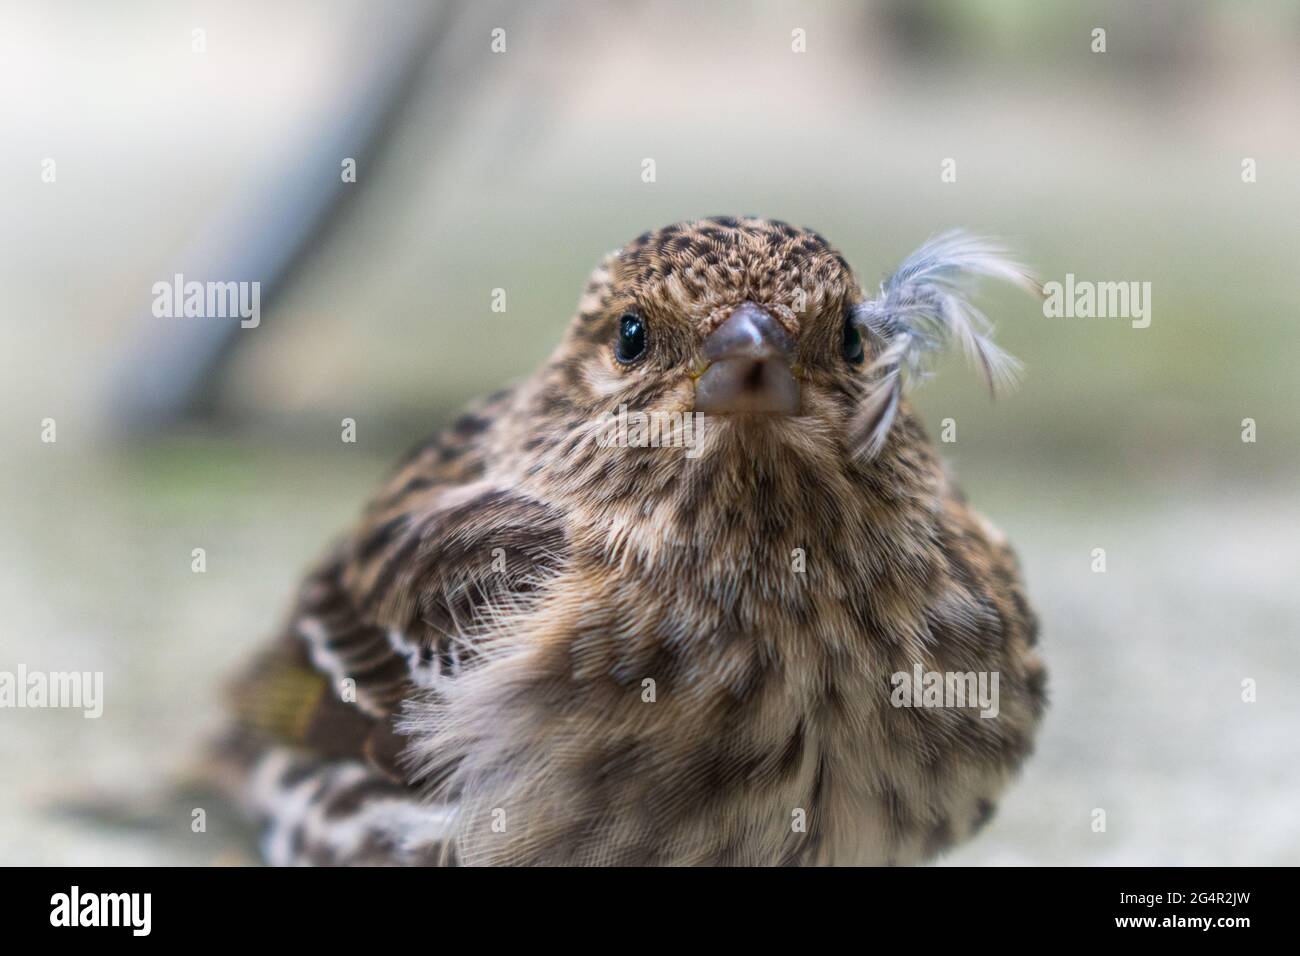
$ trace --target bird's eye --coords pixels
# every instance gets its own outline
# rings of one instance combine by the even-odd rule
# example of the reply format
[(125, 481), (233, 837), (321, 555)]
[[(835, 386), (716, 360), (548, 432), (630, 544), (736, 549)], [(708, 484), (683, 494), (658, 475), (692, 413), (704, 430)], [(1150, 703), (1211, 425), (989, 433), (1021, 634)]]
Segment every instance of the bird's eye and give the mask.
[(845, 360), (854, 366), (861, 363), (865, 356), (863, 338), (858, 324), (850, 317), (846, 317), (843, 330), (842, 353)]
[(624, 364), (629, 364), (642, 357), (646, 349), (646, 326), (644, 320), (635, 313), (626, 313), (620, 318), (618, 338), (615, 349), (615, 354), (618, 361)]

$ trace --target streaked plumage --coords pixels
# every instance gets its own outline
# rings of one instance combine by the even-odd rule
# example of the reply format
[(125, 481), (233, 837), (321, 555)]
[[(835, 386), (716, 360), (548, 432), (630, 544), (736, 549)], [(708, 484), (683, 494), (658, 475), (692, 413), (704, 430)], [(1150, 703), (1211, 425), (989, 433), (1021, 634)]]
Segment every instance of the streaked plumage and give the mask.
[[(237, 723), (227, 747), (244, 800), (266, 828), (267, 858), (276, 863), (748, 864), (919, 863), (977, 830), (1027, 753), (1044, 705), (1044, 673), (1034, 653), (1036, 626), (1013, 555), (1000, 534), (965, 505), (902, 396), (902, 370), (920, 371), (925, 353), (952, 335), (973, 351), (994, 381), (1009, 367), (960, 289), (965, 273), (1030, 281), (989, 246), (950, 235), (925, 247), (869, 301), (844, 260), (817, 234), (768, 220), (715, 218), (649, 232), (604, 260), (591, 277), (565, 341), (533, 378), (476, 406), (409, 455), (351, 532), (307, 580), (283, 636), (235, 686)], [(603, 447), (592, 436), (617, 408), (689, 412), (705, 375), (724, 404), (746, 387), (742, 374), (787, 367), (798, 382), (798, 414), (717, 413), (706, 417), (697, 458), (679, 448)], [(982, 719), (972, 709), (892, 707), (890, 675), (924, 670), (1000, 673), (1000, 715)], [(623, 364), (612, 345), (630, 314), (649, 331), (642, 359)], [(865, 329), (865, 362), (845, 361), (850, 326)], [(720, 343), (730, 351), (711, 364), (702, 355)], [(764, 350), (750, 368), (747, 334)]]

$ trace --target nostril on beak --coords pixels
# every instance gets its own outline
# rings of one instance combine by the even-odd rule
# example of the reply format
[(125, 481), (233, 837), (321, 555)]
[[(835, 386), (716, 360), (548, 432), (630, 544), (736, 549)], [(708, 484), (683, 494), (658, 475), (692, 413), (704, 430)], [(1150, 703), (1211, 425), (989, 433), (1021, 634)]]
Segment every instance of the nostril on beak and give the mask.
[(799, 387), (790, 368), (793, 346), (790, 336), (770, 314), (755, 304), (747, 302), (737, 307), (724, 323), (711, 333), (704, 342), (704, 357), (710, 364), (697, 383), (695, 409), (706, 414), (796, 414), (799, 408), (800, 398)]
[(755, 358), (765, 358), (779, 356), (788, 359), (793, 352), (793, 343), (783, 327), (765, 310), (751, 302), (745, 302), (736, 308), (724, 323), (707, 337), (704, 344), (704, 357), (710, 361), (745, 356)]

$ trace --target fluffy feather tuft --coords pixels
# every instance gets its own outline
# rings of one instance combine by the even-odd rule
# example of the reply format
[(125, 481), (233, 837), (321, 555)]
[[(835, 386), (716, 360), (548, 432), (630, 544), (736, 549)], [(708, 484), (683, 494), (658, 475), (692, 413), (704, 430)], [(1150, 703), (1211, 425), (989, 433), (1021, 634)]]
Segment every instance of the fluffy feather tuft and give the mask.
[(856, 453), (869, 459), (881, 452), (900, 404), (907, 377), (923, 377), (933, 356), (955, 339), (970, 362), (980, 367), (993, 395), (1015, 386), (1019, 379), (1021, 364), (992, 341), (992, 323), (967, 297), (975, 280), (985, 277), (1009, 282), (1039, 297), (1042, 288), (1032, 274), (994, 241), (953, 230), (925, 241), (881, 286), (880, 295), (857, 306), (854, 318), (877, 352), (866, 373), (875, 381), (856, 418), (854, 433), (862, 436)]

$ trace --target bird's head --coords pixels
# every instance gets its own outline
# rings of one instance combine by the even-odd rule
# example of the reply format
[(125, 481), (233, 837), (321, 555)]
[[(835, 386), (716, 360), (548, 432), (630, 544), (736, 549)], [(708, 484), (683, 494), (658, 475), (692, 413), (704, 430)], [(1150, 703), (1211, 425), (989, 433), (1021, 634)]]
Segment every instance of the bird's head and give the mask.
[(774, 221), (722, 217), (673, 225), (644, 234), (607, 259), (593, 279), (570, 336), (570, 349), (585, 356), (584, 378), (593, 398), (642, 410), (659, 409), (744, 419), (814, 415), (826, 400), (851, 403), (865, 357), (861, 334), (847, 317), (863, 297), (846, 261), (816, 233)]
[(704, 415), (715, 434), (828, 436), (855, 455), (877, 455), (898, 409), (905, 372), (919, 372), (927, 354), (953, 336), (980, 361), (992, 385), (1011, 376), (1015, 363), (988, 340), (985, 320), (963, 297), (960, 283), (964, 276), (985, 274), (1033, 286), (1026, 273), (988, 244), (953, 233), (928, 242), (872, 295), (867, 295), (844, 257), (817, 233), (771, 219), (718, 217), (673, 225), (644, 234), (605, 259), (592, 276), (573, 324), (551, 367), (568, 407), (601, 417), (621, 408), (647, 415)]

